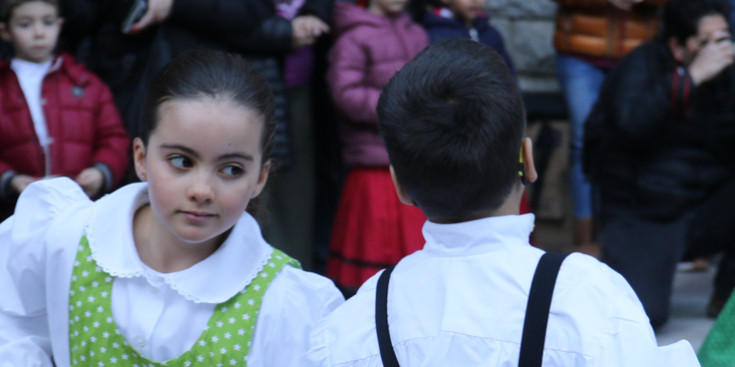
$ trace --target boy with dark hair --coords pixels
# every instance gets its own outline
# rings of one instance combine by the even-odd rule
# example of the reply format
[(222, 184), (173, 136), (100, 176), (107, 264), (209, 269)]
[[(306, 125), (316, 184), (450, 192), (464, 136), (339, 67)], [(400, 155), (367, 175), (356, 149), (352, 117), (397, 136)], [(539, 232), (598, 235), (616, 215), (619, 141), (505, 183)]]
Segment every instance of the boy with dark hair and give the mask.
[(663, 31), (659, 38), (644, 44), (629, 54), (603, 84), (598, 101), (587, 120), (585, 135), (584, 170), (599, 190), (602, 260), (625, 277), (639, 297), (653, 326), (658, 327), (668, 321), (672, 286), (677, 266), (687, 252), (694, 258), (730, 247), (720, 264), (713, 295), (707, 310), (709, 316), (716, 317), (735, 286), (735, 251), (731, 234), (721, 233), (732, 225), (733, 208), (725, 205), (732, 194), (719, 192), (735, 183), (735, 122), (735, 52), (728, 22), (730, 12), (727, 0), (673, 0), (663, 7)]
[[(622, 277), (590, 256), (577, 253), (568, 256), (557, 273), (550, 263), (560, 264), (561, 256), (549, 255), (527, 243), (534, 219), (533, 214), (517, 215), (525, 183), (537, 180), (529, 138), (525, 138), (525, 118), (521, 94), (503, 59), (489, 47), (470, 40), (456, 39), (434, 43), (396, 74), (383, 91), (378, 106), (379, 125), (389, 154), (396, 191), (403, 202), (420, 208), (429, 218), (422, 230), (426, 241), (424, 248), (402, 259), (399, 264), (369, 279), (354, 296), (314, 328), (309, 359), (312, 366), (507, 366), (511, 365), (560, 366), (699, 366), (693, 350), (686, 340), (660, 349), (638, 299)], [(535, 296), (546, 291), (547, 298)]]
[(12, 212), (18, 196), (29, 184), (41, 178), (53, 176), (68, 176), (75, 180), (91, 198), (95, 198), (113, 188), (121, 178), (127, 166), (128, 137), (125, 131), (109, 90), (99, 79), (66, 54), (55, 55), (55, 50), (63, 20), (58, 13), (58, 3), (54, 0), (5, 0), (0, 3), (0, 36), (13, 46), (13, 59), (0, 61), (0, 221)]

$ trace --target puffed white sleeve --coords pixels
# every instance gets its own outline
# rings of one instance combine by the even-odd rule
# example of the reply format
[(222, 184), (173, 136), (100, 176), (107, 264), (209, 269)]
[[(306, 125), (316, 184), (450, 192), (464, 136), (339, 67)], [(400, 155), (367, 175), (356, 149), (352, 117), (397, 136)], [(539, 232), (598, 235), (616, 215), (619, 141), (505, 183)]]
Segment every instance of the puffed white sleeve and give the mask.
[(331, 280), (316, 274), (286, 266), (275, 279), (264, 296), (257, 322), (247, 365), (251, 367), (296, 367), (304, 366), (304, 358), (309, 345), (309, 336), (316, 323), (344, 302), (343, 296)]
[(77, 184), (66, 178), (39, 181), (29, 186), (21, 195), (16, 205), (15, 214), (0, 224), (0, 314), (0, 367), (19, 366), (53, 366), (51, 358), (51, 341), (46, 310), (46, 278), (47, 230), (56, 219), (62, 216), (65, 209), (82, 200), (89, 200)]
[[(597, 318), (604, 326), (591, 326), (595, 328), (606, 330), (606, 332), (595, 336), (600, 347), (594, 362), (589, 365), (604, 367), (631, 366), (680, 367), (700, 367), (695, 353), (690, 343), (684, 340), (665, 346), (659, 346), (652, 328), (641, 303), (630, 285), (621, 275), (605, 265), (585, 255), (586, 261), (595, 263), (596, 272), (585, 274), (585, 281), (581, 282), (578, 295), (570, 300), (577, 302), (590, 302), (584, 307), (600, 314)], [(583, 255), (574, 255), (579, 258)]]

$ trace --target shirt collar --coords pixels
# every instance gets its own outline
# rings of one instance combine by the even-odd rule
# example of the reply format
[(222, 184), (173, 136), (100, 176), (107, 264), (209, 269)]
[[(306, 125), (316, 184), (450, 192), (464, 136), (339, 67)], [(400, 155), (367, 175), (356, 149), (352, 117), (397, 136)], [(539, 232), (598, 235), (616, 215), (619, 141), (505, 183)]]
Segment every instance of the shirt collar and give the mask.
[[(144, 277), (154, 287), (160, 285), (160, 279), (149, 278), (158, 275), (175, 291), (190, 301), (198, 303), (220, 303), (229, 299), (248, 285), (268, 261), (273, 250), (263, 239), (258, 225), (252, 216), (246, 213), (239, 219), (228, 237), (218, 249), (210, 256), (189, 268), (178, 272), (164, 274), (147, 271), (138, 255), (133, 238), (133, 217), (138, 208), (148, 203), (147, 183), (134, 183), (126, 186), (100, 199), (94, 204), (92, 217), (86, 229), (86, 233), (93, 258), (104, 271), (114, 276), (123, 278)], [(226, 281), (213, 281), (217, 279)]]
[(524, 214), (482, 218), (477, 220), (448, 224), (440, 224), (428, 221), (424, 224), (423, 233), (426, 243), (424, 250), (435, 255), (446, 256), (462, 256), (503, 250), (511, 246), (529, 246), (529, 236), (534, 227), (534, 214)]

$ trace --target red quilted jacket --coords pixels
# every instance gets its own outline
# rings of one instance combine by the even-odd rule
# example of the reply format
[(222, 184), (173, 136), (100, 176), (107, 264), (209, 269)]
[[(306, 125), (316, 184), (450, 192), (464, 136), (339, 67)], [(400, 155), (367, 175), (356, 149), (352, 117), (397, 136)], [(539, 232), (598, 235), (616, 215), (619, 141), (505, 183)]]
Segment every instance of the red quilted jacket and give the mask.
[[(129, 138), (125, 130), (108, 88), (98, 78), (75, 61), (70, 55), (61, 54), (53, 61), (52, 71), (44, 78), (42, 86), (42, 103), (49, 134), (52, 139), (50, 147), (51, 163), (51, 174), (75, 177), (83, 170), (101, 162), (110, 169), (113, 177), (113, 186), (118, 183), (127, 167)], [(9, 170), (35, 177), (43, 177), (45, 172), (45, 156), (35, 132), (30, 112), (15, 72), (11, 69), (9, 60), (1, 60), (0, 65), (0, 176)], [(5, 200), (0, 206), (12, 205)]]

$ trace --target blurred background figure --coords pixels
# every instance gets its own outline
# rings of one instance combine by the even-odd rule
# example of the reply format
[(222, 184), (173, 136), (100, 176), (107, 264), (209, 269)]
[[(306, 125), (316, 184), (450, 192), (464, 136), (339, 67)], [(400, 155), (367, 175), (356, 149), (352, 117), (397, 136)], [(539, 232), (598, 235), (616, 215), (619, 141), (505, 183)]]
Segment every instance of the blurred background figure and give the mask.
[(312, 269), (314, 248), (313, 244), (316, 206), (316, 142), (311, 90), (315, 72), (316, 57), (324, 57), (315, 53), (315, 42), (328, 35), (331, 29), (325, 22), (331, 20), (332, 0), (272, 0), (272, 12), (251, 36), (243, 38), (237, 48), (266, 79), (274, 93), (276, 108), (276, 133), (273, 157), (275, 165), (270, 178), (270, 186), (266, 192), (265, 206), (267, 210), (259, 218), (266, 239), (270, 244), (291, 254), (300, 261), (305, 268)]
[(344, 164), (350, 168), (340, 199), (330, 241), (330, 256), (327, 262), (327, 275), (335, 280), (348, 298), (362, 283), (379, 270), (396, 263), (404, 256), (423, 247), (424, 241), (421, 230), (426, 218), (418, 208), (402, 204), (396, 195), (389, 170), (388, 156), (382, 139), (378, 132), (376, 106), (382, 89), (397, 71), (428, 45), (428, 38), (421, 26), (414, 22), (405, 10), (406, 0), (372, 0), (360, 5), (344, 2), (335, 2), (334, 27), (336, 40), (328, 56), (329, 65), (327, 80), (339, 118)]
[(570, 183), (574, 220), (574, 241), (579, 251), (599, 257), (599, 247), (593, 234), (592, 215), (593, 201), (590, 186), (582, 173), (581, 159), (585, 121), (598, 96), (599, 91), (605, 77), (621, 58), (638, 46), (656, 35), (658, 27), (656, 9), (669, 0), (555, 0), (559, 5), (556, 17), (556, 28), (553, 42), (557, 52), (557, 76), (566, 100), (569, 113), (570, 131), (570, 149), (569, 153)]
[(0, 3), (0, 36), (10, 46), (11, 56), (0, 61), (0, 221), (12, 214), (19, 194), (33, 181), (54, 176), (67, 176), (75, 180), (90, 198), (96, 198), (116, 187), (127, 168), (127, 153), (129, 141), (109, 89), (97, 77), (75, 61), (71, 55), (55, 52), (63, 20), (59, 15), (59, 4), (54, 0), (8, 0)]
[[(732, 203), (735, 166), (735, 70), (732, 66), (735, 55), (728, 21), (730, 12), (727, 0), (672, 0), (663, 10), (663, 32), (658, 39), (645, 44), (626, 57), (607, 79), (587, 123), (584, 156), (585, 171), (600, 190), (602, 260), (623, 275), (637, 293), (654, 327), (663, 325), (668, 319), (673, 278), (678, 263), (688, 249), (694, 256), (703, 255), (732, 246), (732, 232), (714, 225), (721, 218), (732, 218), (734, 208), (722, 204)], [(708, 313), (715, 317), (732, 291), (735, 269), (732, 250), (728, 250), (720, 265)]]
[(458, 38), (469, 38), (487, 45), (491, 47), (502, 56), (510, 70), (514, 73), (514, 67), (510, 56), (506, 50), (503, 37), (497, 29), (491, 25), (485, 11), (485, 0), (442, 0), (438, 3), (428, 4), (422, 7), (426, 12), (420, 15), (421, 22), (427, 31), (431, 43), (445, 39)]

